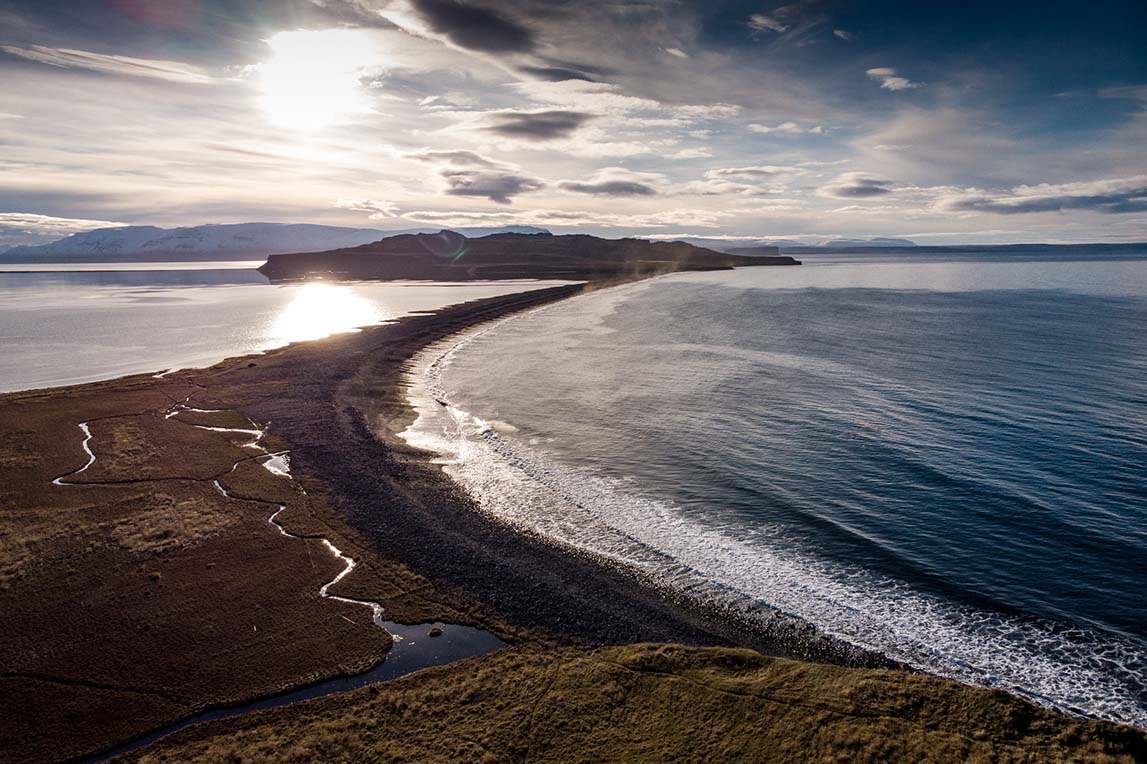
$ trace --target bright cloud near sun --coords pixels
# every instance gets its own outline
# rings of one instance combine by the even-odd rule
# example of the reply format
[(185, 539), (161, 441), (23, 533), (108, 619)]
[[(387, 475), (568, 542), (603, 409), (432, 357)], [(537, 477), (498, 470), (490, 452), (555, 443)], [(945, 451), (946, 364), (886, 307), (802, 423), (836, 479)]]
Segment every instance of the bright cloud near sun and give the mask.
[(352, 114), (370, 112), (370, 106), (361, 86), (360, 77), (365, 69), (376, 63), (378, 52), (368, 32), (348, 29), (330, 29), (317, 31), (283, 31), (266, 40), (273, 57), (257, 66), (261, 90), (260, 104), (275, 125), (286, 128), (308, 131), (326, 127)]

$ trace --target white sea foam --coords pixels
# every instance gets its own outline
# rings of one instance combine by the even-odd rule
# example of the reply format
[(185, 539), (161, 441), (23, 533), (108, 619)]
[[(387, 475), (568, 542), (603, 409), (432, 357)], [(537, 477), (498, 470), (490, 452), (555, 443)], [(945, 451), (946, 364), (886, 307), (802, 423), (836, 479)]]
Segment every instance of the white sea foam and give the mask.
[[(642, 496), (639, 488), (619, 480), (557, 463), (540, 449), (514, 439), (512, 434), (450, 403), (442, 376), (458, 352), (499, 327), (501, 322), (463, 335), (424, 352), (411, 375), (411, 394), (420, 418), (404, 435), (412, 443), (437, 453), (449, 472), (493, 517), (563, 546), (608, 561), (689, 596), (755, 603), (755, 618), (768, 619), (777, 610), (815, 624), (821, 631), (936, 674), (975, 684), (1004, 689), (1045, 705), (1147, 728), (1143, 689), (1147, 682), (1147, 657), (1141, 643), (1029, 618), (1020, 618), (963, 606), (917, 591), (903, 582), (877, 576), (866, 570), (831, 564), (803, 550), (776, 527), (736, 530), (706, 526), (696, 512), (686, 513), (670, 503)], [(529, 312), (505, 321), (528, 320)]]

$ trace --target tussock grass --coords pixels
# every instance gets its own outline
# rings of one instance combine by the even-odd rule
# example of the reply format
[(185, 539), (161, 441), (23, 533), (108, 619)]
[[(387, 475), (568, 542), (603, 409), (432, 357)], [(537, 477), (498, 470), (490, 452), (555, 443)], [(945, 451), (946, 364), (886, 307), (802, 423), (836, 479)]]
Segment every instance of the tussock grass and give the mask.
[(1147, 739), (1141, 732), (1116, 725), (1073, 719), (1037, 708), (1004, 693), (973, 688), (929, 676), (822, 665), (769, 657), (747, 650), (643, 644), (599, 649), (523, 649), (507, 651), (339, 696), (194, 729), (127, 759), (142, 764), (181, 762), (303, 763), (374, 762), (553, 762), (718, 762), (860, 764), (1036, 764), (1130, 764), (1147, 759)]

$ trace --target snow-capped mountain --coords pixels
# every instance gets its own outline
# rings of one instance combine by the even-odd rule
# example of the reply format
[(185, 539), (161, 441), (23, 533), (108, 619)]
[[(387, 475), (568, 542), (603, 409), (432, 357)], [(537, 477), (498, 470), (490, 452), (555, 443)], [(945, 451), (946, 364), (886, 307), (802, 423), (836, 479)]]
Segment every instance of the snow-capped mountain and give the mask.
[[(395, 231), (367, 228), (353, 228), (307, 224), (241, 223), (167, 229), (151, 226), (133, 226), (98, 229), (74, 234), (49, 244), (13, 247), (0, 255), (0, 260), (8, 262), (107, 262), (252, 259), (272, 254), (330, 250), (363, 245), (398, 233), (436, 232), (438, 228), (424, 228)], [(457, 230), (470, 238), (496, 233), (542, 233), (544, 229), (521, 226), (502, 228), (470, 228)]]

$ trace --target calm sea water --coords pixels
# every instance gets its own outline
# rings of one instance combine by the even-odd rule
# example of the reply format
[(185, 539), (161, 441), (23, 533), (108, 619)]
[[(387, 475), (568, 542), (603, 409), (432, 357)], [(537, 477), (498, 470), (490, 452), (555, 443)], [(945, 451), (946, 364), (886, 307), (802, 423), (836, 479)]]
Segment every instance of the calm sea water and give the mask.
[(810, 259), (805, 266), (677, 275), (593, 293), (487, 327), (428, 352), (415, 376), (422, 415), (407, 437), (440, 452), (450, 472), (501, 518), (653, 576), (691, 596), (780, 609), (841, 637), (943, 675), (1011, 690), (1044, 703), (1147, 727), (1147, 259), (1089, 260), (1082, 251), (1073, 259), (960, 258), (945, 262), (898, 257)]
[(35, 266), (40, 272), (15, 272), (19, 266), (5, 265), (0, 279), (0, 392), (65, 385), (165, 369), (207, 366), (231, 356), (260, 352), (296, 341), (315, 339), (451, 304), (544, 286), (543, 282), (515, 281), (451, 284), (427, 282), (271, 284), (249, 264), (164, 263), (160, 264), (112, 264), (97, 272), (91, 266)]

